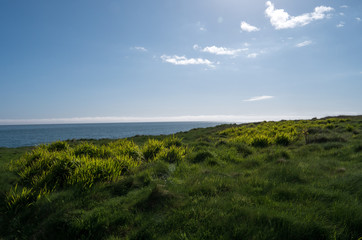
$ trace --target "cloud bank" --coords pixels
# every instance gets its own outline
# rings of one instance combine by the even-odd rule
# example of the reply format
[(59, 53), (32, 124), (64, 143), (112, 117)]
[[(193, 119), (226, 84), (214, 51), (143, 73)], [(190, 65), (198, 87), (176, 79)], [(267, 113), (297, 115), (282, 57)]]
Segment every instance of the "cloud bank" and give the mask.
[(244, 21), (242, 21), (240, 26), (242, 31), (251, 32), (259, 31), (260, 29), (256, 27), (251, 25)]
[[(291, 119), (309, 119), (313, 117), (322, 117), (330, 115), (337, 115), (341, 113), (336, 114), (322, 114), (317, 116), (312, 114), (308, 115), (240, 115), (196, 115), (176, 116), (154, 117), (90, 117), (60, 118), (38, 119), (0, 119), (0, 125), (17, 125), (40, 124), (68, 124), (91, 123), (119, 123), (142, 122), (186, 122), (193, 121), (191, 122), (199, 121), (222, 122), (232, 122), (239, 123), (263, 121), (273, 121), (285, 119), (286, 120)], [(350, 115), (356, 115), (356, 113), (350, 113)]]
[(293, 28), (307, 25), (313, 21), (318, 20), (324, 19), (329, 15), (325, 14), (334, 10), (332, 7), (320, 6), (316, 7), (312, 13), (307, 13), (297, 16), (291, 16), (283, 9), (275, 9), (274, 5), (271, 1), (267, 1), (266, 4), (267, 8), (265, 11), (266, 17), (270, 18), (270, 22), (274, 28), (278, 30), (283, 29)]
[(161, 58), (164, 62), (170, 63), (176, 65), (206, 65), (210, 67), (214, 67), (214, 63), (212, 62), (207, 59), (197, 58), (187, 58), (184, 56), (178, 56), (176, 55), (172, 56), (162, 55)]

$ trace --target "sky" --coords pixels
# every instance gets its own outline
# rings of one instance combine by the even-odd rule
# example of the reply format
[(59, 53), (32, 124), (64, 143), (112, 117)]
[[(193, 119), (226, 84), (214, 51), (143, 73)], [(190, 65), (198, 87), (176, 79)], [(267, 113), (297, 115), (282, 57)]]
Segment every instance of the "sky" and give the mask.
[(240, 122), (262, 120), (295, 119), (329, 116), (362, 114), (362, 0), (305, 0), (301, 1), (279, 0), (266, 1), (226, 0), (186, 0), (180, 1), (158, 0), (153, 1), (143, 0), (68, 0), (60, 1), (38, 0), (0, 0), (0, 124), (165, 121), (225, 121)]

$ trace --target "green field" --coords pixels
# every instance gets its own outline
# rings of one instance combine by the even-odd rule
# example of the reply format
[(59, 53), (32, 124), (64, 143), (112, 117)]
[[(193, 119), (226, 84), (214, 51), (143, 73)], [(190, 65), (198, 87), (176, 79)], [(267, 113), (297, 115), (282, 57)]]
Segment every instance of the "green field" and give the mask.
[(293, 121), (265, 122), (236, 125), (221, 125), (213, 128), (197, 129), (168, 136), (149, 137), (145, 136), (116, 140), (64, 141), (32, 148), (0, 148), (0, 239), (207, 239), (358, 239), (362, 237), (362, 115), (341, 117)]

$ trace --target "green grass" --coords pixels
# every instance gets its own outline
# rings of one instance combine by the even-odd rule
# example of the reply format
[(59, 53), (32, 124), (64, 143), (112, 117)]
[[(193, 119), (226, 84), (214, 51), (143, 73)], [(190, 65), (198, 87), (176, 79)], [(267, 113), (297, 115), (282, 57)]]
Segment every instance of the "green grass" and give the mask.
[(35, 148), (0, 149), (1, 192), (0, 205), (0, 238), (9, 239), (332, 239), (357, 239), (362, 237), (362, 116), (292, 121), (268, 122), (237, 125), (221, 125), (213, 128), (197, 129), (168, 136), (138, 136), (129, 139), (113, 140), (90, 140), (57, 142)]

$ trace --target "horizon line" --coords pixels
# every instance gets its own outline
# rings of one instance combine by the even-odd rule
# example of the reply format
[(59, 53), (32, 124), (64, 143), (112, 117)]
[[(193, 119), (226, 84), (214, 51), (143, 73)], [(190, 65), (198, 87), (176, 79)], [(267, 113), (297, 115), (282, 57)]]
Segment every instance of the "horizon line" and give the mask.
[(318, 118), (330, 116), (349, 115), (359, 115), (356, 113), (331, 113), (333, 114), (303, 115), (292, 114), (290, 115), (193, 115), (179, 116), (157, 117), (84, 117), (62, 118), (54, 118), (32, 119), (0, 119), (0, 125), (26, 125), (49, 124), (81, 124), (104, 123), (135, 123), (158, 122), (214, 122), (237, 123), (241, 123), (265, 121), (291, 120)]

